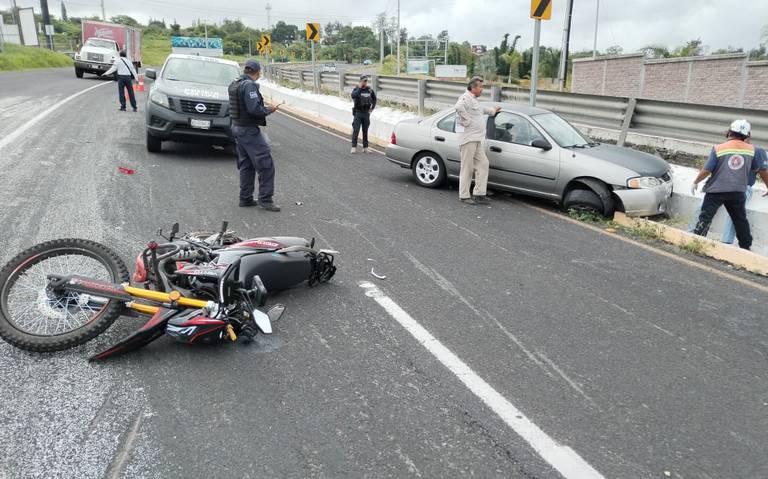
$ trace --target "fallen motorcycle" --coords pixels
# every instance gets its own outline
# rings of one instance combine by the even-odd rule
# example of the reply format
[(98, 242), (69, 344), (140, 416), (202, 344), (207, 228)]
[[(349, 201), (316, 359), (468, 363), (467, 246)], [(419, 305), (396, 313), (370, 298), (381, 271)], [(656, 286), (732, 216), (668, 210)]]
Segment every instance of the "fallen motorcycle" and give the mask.
[(65, 350), (85, 343), (102, 333), (121, 315), (146, 316), (151, 317), (140, 329), (108, 349), (89, 359), (100, 360), (140, 348), (164, 334), (184, 343), (215, 343), (224, 341), (251, 340), (259, 333), (272, 334), (272, 324), (283, 314), (285, 307), (279, 304), (265, 312), (261, 310), (269, 293), (289, 288), (304, 282), (311, 286), (326, 282), (335, 274), (334, 251), (315, 249), (313, 241), (295, 237), (267, 237), (243, 240), (227, 229), (226, 221), (219, 232), (193, 232), (179, 236), (179, 225), (175, 223), (168, 237), (158, 233), (166, 242), (150, 241), (137, 258), (131, 284), (127, 267), (117, 254), (105, 245), (84, 239), (57, 239), (31, 247), (10, 260), (0, 271), (0, 336), (12, 345), (29, 351), (46, 352)]

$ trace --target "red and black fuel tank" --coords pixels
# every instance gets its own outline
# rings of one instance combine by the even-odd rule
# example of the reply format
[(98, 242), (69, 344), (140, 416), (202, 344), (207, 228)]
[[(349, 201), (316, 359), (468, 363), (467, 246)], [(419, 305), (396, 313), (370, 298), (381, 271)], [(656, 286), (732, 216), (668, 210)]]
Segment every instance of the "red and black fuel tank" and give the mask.
[(295, 237), (271, 237), (246, 240), (223, 249), (219, 251), (218, 263), (233, 263), (238, 257), (242, 259), (239, 268), (239, 281), (248, 289), (253, 288), (253, 277), (258, 275), (261, 279), (268, 292), (287, 289), (308, 280), (312, 267), (310, 254), (302, 252), (275, 253), (280, 249), (292, 246), (310, 247), (310, 243), (306, 239)]

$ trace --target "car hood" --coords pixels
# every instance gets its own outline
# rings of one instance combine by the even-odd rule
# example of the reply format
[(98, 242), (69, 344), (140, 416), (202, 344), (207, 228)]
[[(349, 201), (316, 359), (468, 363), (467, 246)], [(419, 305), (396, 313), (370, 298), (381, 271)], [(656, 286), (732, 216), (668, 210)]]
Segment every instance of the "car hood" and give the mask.
[(647, 153), (631, 149), (608, 144), (599, 144), (601, 145), (580, 149), (573, 149), (577, 157), (582, 156), (594, 158), (631, 170), (641, 176), (662, 177), (670, 168), (669, 164), (663, 159)]
[(194, 99), (203, 100), (214, 100), (223, 101), (228, 100), (228, 86), (214, 85), (180, 81), (174, 81), (162, 79), (156, 87), (165, 94), (170, 96)]

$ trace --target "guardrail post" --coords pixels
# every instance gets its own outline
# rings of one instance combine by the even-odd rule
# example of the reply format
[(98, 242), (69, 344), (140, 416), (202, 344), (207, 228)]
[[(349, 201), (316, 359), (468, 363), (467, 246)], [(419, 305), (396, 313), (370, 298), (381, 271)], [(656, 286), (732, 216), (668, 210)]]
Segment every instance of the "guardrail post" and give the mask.
[(418, 113), (419, 117), (424, 116), (425, 106), (425, 100), (427, 92), (427, 81), (424, 79), (418, 79)]
[(345, 82), (345, 74), (343, 70), (338, 72), (338, 82), (339, 96), (343, 96), (344, 92)]
[(299, 70), (299, 86), (300, 90), (304, 90), (304, 82), (303, 71)]
[(501, 102), (501, 87), (497, 85), (493, 85), (491, 88), (491, 93), (492, 101), (495, 102)]
[(627, 136), (628, 130), (631, 124), (637, 102), (636, 98), (630, 98), (628, 102), (623, 121), (621, 129), (617, 143), (618, 146), (623, 146), (625, 142)]
[(379, 76), (377, 75), (372, 75), (371, 78), (371, 86), (375, 93), (379, 88)]

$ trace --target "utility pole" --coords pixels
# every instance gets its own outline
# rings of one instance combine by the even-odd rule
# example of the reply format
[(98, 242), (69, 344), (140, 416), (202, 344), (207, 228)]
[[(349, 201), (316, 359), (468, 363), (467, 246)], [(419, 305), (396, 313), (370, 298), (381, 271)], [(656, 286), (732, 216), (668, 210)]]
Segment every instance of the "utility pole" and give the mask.
[(383, 64), (384, 58), (384, 22), (383, 22), (379, 25), (380, 33), (380, 63)]
[(595, 20), (594, 39), (593, 50), (593, 54), (592, 58), (596, 60), (597, 54), (597, 42), (598, 28), (599, 10), (599, 6), (600, 0), (597, 0), (596, 9)]
[(447, 36), (445, 40), (444, 60), (444, 64), (447, 65), (448, 63), (448, 53), (449, 39)]
[(41, 0), (40, 2), (41, 8), (43, 28), (46, 40), (47, 47), (49, 50), (53, 50), (53, 41), (52, 32), (49, 31), (49, 25), (51, 25), (50, 15), (47, 0)]
[(401, 65), (400, 54), (401, 32), (400, 25), (400, 0), (397, 0), (397, 58), (397, 76), (400, 76)]
[(559, 77), (559, 91), (563, 91), (565, 87), (567, 78), (567, 64), (569, 52), (570, 31), (571, 25), (573, 4), (573, 0), (568, 0), (566, 8), (566, 15), (564, 23), (563, 42), (561, 50), (561, 54), (559, 72), (558, 79)]
[(102, 20), (105, 21), (106, 21), (105, 11), (104, 0), (101, 0), (100, 3), (102, 15)]

